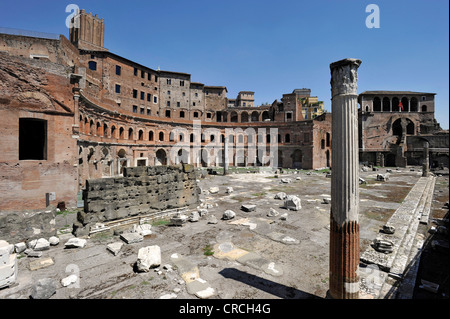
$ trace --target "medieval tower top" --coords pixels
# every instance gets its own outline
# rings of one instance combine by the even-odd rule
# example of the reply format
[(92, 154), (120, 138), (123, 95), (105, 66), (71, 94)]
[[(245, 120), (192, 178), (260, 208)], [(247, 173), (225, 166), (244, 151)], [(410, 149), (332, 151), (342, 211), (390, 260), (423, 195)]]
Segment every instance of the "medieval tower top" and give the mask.
[(108, 50), (104, 48), (104, 19), (100, 19), (97, 15), (93, 16), (92, 13), (87, 14), (83, 8), (72, 18), (72, 26), (70, 29), (70, 40), (76, 47), (80, 49), (91, 50)]

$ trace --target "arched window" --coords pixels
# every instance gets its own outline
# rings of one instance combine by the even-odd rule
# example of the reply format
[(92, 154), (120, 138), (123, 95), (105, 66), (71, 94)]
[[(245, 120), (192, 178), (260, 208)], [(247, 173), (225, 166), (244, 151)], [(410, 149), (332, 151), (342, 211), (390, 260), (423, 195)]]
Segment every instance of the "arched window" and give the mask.
[(119, 139), (124, 139), (124, 128), (122, 127), (120, 127), (119, 132)]
[(376, 112), (380, 112), (381, 110), (381, 99), (379, 97), (375, 97), (373, 100), (373, 111)]
[(382, 102), (382, 106), (383, 112), (389, 112), (390, 110), (390, 101), (388, 97), (384, 97)]
[(113, 126), (111, 126), (111, 138), (116, 138), (115, 134), (116, 136), (116, 128), (113, 124)]
[(133, 140), (134, 138), (133, 133), (133, 129), (131, 128), (129, 128), (128, 133), (128, 138), (129, 140)]
[(412, 97), (410, 101), (410, 112), (418, 112), (418, 101), (416, 97)]
[(242, 112), (241, 115), (241, 121), (242, 123), (250, 121), (249, 120), (249, 116), (247, 112)]
[(255, 111), (253, 113), (252, 111), (251, 117), (251, 121), (254, 122), (258, 122), (259, 120), (259, 113)]
[(138, 138), (141, 142), (142, 141), (144, 137), (144, 133), (143, 130), (139, 130), (138, 134)]
[(427, 105), (422, 105), (421, 109), (423, 113), (424, 112), (427, 112)]
[(159, 141), (164, 141), (164, 134), (165, 133), (161, 132), (159, 134)]
[(149, 131), (149, 141), (153, 141), (154, 139), (154, 132), (153, 131)]
[(321, 149), (325, 149), (325, 139), (322, 139), (321, 142)]
[(230, 118), (230, 122), (237, 123), (238, 121), (238, 116), (237, 112), (233, 111), (232, 113), (231, 111)]

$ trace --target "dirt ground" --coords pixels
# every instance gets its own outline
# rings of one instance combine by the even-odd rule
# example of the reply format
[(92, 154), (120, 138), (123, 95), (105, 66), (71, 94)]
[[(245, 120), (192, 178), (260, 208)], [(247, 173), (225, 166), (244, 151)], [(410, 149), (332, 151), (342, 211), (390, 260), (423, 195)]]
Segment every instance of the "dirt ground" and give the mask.
[[(331, 178), (326, 177), (327, 171), (286, 171), (276, 177), (272, 172), (254, 173), (245, 170), (238, 174), (222, 175), (208, 175), (198, 182), (203, 191), (200, 197), (204, 205), (209, 204), (208, 215), (201, 217), (198, 222), (188, 222), (180, 227), (170, 226), (164, 220), (153, 224), (152, 234), (139, 243), (124, 244), (117, 257), (107, 250), (105, 245), (122, 240), (116, 235), (101, 235), (89, 238), (84, 248), (64, 249), (64, 243), (71, 235), (61, 235), (61, 243), (43, 252), (42, 258), (52, 257), (54, 265), (31, 271), (29, 265), (33, 258), (21, 256), (19, 260), (18, 281), (14, 286), (0, 290), (0, 298), (29, 298), (32, 285), (42, 278), (53, 278), (58, 284), (56, 292), (51, 299), (157, 299), (166, 295), (179, 299), (199, 299), (188, 291), (182, 267), (173, 262), (174, 253), (181, 256), (191, 265), (198, 269), (199, 275), (214, 291), (212, 298), (224, 299), (325, 298), (329, 283), (328, 273), (329, 205), (322, 200), (330, 197)], [(376, 182), (376, 173), (384, 173), (385, 169), (380, 167), (380, 172), (371, 171), (359, 173), (368, 182), (360, 187), (360, 221), (361, 252), (375, 238), (380, 229), (398, 207), (422, 173), (403, 168), (400, 173), (394, 170), (387, 182)], [(161, 267), (140, 274), (134, 270), (139, 248), (152, 245), (160, 245), (162, 258)], [(284, 192), (289, 195), (297, 195), (301, 200), (301, 210), (289, 211), (281, 207), (284, 201), (273, 198), (277, 192)], [(442, 201), (448, 201), (448, 193), (444, 189), (448, 184), (448, 175), (438, 178), (437, 187), (438, 201), (434, 207), (442, 206)], [(217, 250), (231, 244), (235, 248), (250, 254), (255, 258), (250, 260), (226, 255), (226, 251)], [(60, 280), (74, 273), (80, 278), (77, 283), (68, 287), (62, 287)], [(221, 220), (224, 211), (229, 209), (237, 213), (233, 220)], [(242, 204), (256, 204), (256, 210), (247, 213), (240, 208)], [(280, 213), (277, 217), (267, 216), (271, 207)], [(212, 214), (218, 219), (217, 225), (207, 223)], [(216, 195), (206, 191), (213, 186), (220, 187)], [(292, 183), (282, 183), (281, 178), (290, 178)], [(227, 186), (234, 188), (232, 193), (226, 193)], [(279, 218), (284, 213), (288, 214), (286, 221)], [(193, 211), (197, 207), (191, 207), (186, 213)], [(447, 269), (447, 292), (448, 288), (448, 273)]]

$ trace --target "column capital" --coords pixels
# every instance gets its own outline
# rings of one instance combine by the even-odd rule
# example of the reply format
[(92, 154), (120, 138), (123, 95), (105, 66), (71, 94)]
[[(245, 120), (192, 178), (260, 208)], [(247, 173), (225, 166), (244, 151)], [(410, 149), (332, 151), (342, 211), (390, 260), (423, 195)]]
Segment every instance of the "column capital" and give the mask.
[(330, 64), (331, 74), (331, 83), (332, 97), (339, 95), (357, 95), (357, 70), (361, 63), (361, 60), (348, 58)]

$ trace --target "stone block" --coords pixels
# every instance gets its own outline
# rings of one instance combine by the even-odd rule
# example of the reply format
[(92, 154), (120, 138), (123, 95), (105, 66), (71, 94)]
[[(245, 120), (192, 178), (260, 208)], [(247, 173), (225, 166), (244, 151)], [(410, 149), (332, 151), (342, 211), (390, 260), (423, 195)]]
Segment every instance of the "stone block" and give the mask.
[(141, 234), (133, 232), (128, 232), (120, 235), (120, 239), (122, 239), (125, 243), (130, 244), (137, 243), (143, 241), (144, 238), (143, 237)]
[(234, 211), (230, 210), (226, 210), (223, 214), (222, 219), (224, 220), (228, 220), (233, 219), (236, 215), (236, 213)]
[(301, 209), (301, 199), (296, 196), (292, 195), (288, 195), (285, 200), (284, 205), (285, 208), (289, 210), (292, 210), (297, 211)]
[(65, 248), (84, 248), (87, 242), (86, 239), (76, 238), (70, 238), (65, 244)]
[(107, 250), (109, 251), (115, 256), (119, 253), (123, 245), (123, 243), (121, 242), (116, 242), (107, 245)]
[(242, 210), (246, 212), (250, 212), (255, 211), (256, 207), (256, 205), (250, 204), (245, 204), (241, 205), (241, 210)]
[(138, 258), (136, 263), (136, 267), (138, 271), (143, 272), (148, 272), (151, 268), (158, 267), (161, 263), (161, 251), (159, 246), (156, 245), (140, 248), (138, 254)]
[(32, 288), (30, 296), (33, 299), (48, 299), (53, 295), (56, 293), (56, 283), (53, 279), (49, 278), (43, 278), (45, 279), (40, 279)]
[(38, 270), (39, 269), (46, 268), (53, 265), (54, 263), (53, 259), (49, 257), (49, 258), (35, 260), (30, 262), (29, 265), (29, 269), (32, 271)]

